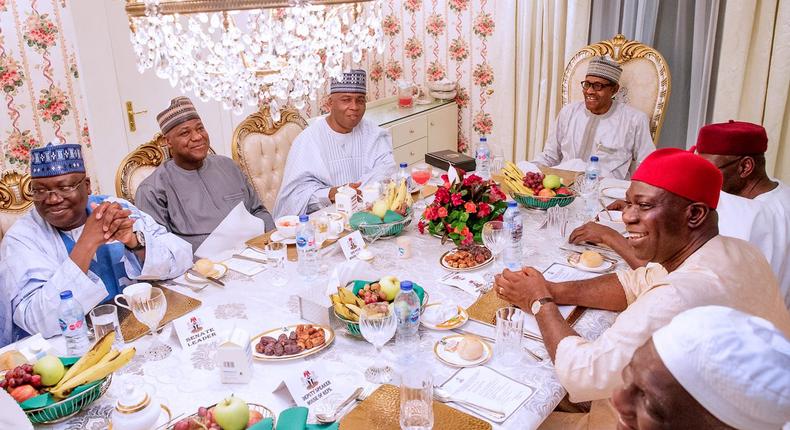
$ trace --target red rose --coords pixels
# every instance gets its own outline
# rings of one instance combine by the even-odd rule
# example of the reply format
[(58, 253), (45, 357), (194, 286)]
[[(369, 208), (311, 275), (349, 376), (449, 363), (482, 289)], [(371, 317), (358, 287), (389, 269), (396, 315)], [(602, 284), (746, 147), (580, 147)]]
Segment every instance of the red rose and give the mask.
[(494, 203), (505, 199), (506, 197), (502, 191), (495, 185), (491, 185), (489, 202)]
[(467, 226), (463, 226), (465, 227), (459, 232), (462, 236), (470, 236), (471, 234), (469, 229)]
[(428, 206), (425, 210), (423, 216), (426, 220), (431, 221), (435, 219), (436, 219), (437, 214), (437, 210), (435, 206)]
[(444, 207), (440, 207), (438, 210), (438, 216), (439, 218), (443, 218), (447, 217), (448, 213), (447, 209)]
[(445, 188), (440, 188), (436, 191), (435, 196), (435, 201), (439, 204), (443, 204), (447, 203), (450, 199), (450, 195), (448, 190)]
[(474, 239), (473, 235), (469, 234), (465, 236), (465, 237), (461, 242), (462, 245), (469, 245), (473, 244), (474, 240)]
[(420, 220), (417, 226), (420, 233), (420, 234), (424, 234), (425, 226), (425, 222), (422, 220)]
[(466, 213), (474, 213), (478, 210), (477, 209), (476, 205), (472, 202), (468, 202), (464, 205)]
[(482, 202), (478, 205), (477, 210), (477, 215), (479, 218), (483, 218), (491, 214), (491, 206), (488, 204)]
[(472, 174), (465, 178), (464, 177), (463, 184), (465, 186), (472, 186), (479, 183), (483, 182), (482, 178), (474, 174)]
[(451, 197), (451, 202), (453, 206), (459, 206), (464, 203), (463, 202), (463, 198), (461, 194), (459, 193), (453, 193)]

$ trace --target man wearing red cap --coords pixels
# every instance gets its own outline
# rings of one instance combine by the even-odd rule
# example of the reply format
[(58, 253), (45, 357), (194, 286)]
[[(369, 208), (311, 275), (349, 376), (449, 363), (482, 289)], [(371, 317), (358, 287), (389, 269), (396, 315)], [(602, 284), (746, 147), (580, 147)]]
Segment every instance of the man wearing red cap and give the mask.
[(756, 124), (731, 120), (725, 123), (708, 124), (700, 129), (696, 146), (691, 149), (713, 164), (721, 171), (723, 178), (720, 213), (720, 227), (722, 233), (748, 240), (759, 248), (764, 253), (779, 281), (786, 307), (790, 308), (790, 253), (790, 188), (780, 181), (769, 178), (765, 169), (765, 156), (768, 140), (765, 128)]
[[(616, 418), (607, 399), (622, 382), (621, 373), (636, 349), (649, 339), (652, 334), (684, 310), (706, 305), (724, 305), (767, 319), (786, 332), (790, 332), (790, 316), (781, 299), (777, 282), (761, 252), (746, 241), (719, 235), (716, 209), (722, 182), (721, 173), (711, 163), (692, 153), (677, 149), (661, 149), (648, 156), (636, 171), (626, 196), (627, 205), (623, 213), (629, 240), (638, 258), (654, 263), (634, 270), (623, 270), (588, 280), (556, 283), (546, 281), (540, 272), (528, 266), (516, 273), (506, 270), (495, 278), (495, 290), (501, 298), (534, 314), (558, 377), (573, 402), (595, 400), (589, 415), (553, 414), (541, 428), (615, 428)], [(596, 340), (590, 341), (580, 337), (561, 315), (557, 305), (574, 305), (620, 312), (613, 325)]]

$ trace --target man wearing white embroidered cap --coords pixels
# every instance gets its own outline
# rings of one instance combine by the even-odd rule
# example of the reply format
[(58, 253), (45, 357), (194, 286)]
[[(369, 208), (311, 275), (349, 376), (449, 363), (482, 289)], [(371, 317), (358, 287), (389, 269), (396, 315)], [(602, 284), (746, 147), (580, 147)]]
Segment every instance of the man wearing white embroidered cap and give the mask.
[(618, 429), (642, 430), (664, 428), (769, 430), (779, 429), (790, 421), (790, 343), (776, 327), (767, 320), (726, 307), (706, 306), (692, 309), (679, 314), (666, 326), (654, 333), (651, 339), (636, 351), (630, 363), (623, 371), (624, 385), (613, 393), (612, 402), (619, 415)]

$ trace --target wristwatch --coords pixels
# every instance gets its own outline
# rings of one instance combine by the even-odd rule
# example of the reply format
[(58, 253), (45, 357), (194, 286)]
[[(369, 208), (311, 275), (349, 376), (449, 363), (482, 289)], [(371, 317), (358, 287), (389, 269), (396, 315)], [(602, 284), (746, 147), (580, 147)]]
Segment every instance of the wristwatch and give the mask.
[(137, 246), (133, 248), (130, 248), (126, 247), (131, 251), (137, 251), (141, 250), (146, 247), (145, 246), (145, 238), (144, 234), (140, 231), (134, 231), (134, 233), (136, 237), (138, 242)]
[(536, 316), (538, 312), (539, 312), (543, 305), (547, 303), (554, 302), (553, 298), (549, 297), (546, 297), (533, 301), (531, 305), (531, 313)]

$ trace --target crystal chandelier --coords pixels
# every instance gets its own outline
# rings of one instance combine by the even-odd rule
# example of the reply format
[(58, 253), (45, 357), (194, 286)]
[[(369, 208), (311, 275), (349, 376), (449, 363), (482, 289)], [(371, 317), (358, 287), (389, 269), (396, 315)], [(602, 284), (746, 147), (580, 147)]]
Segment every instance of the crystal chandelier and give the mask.
[(270, 103), (271, 113), (279, 112), (280, 105), (291, 104), (301, 110), (307, 97), (316, 100), (318, 91), (325, 86), (327, 77), (340, 77), (346, 64), (360, 62), (364, 51), (376, 48), (380, 54), (383, 49), (381, 0), (127, 0), (126, 11), (129, 18), (132, 44), (138, 59), (138, 68), (141, 73), (153, 67), (157, 76), (168, 80), (174, 88), (177, 84), (184, 93), (194, 92), (202, 101), (220, 100), (225, 108), (241, 114), (244, 104)]

